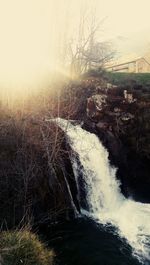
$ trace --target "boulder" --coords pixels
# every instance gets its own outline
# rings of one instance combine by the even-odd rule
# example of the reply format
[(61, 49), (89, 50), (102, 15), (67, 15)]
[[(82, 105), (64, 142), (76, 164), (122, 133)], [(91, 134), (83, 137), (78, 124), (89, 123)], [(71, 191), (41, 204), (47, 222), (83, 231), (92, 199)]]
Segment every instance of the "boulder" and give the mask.
[(97, 118), (99, 115), (107, 105), (107, 101), (106, 103), (107, 96), (105, 95), (99, 94), (95, 94), (97, 95), (94, 95), (87, 99), (87, 105), (86, 112), (88, 117), (92, 119)]

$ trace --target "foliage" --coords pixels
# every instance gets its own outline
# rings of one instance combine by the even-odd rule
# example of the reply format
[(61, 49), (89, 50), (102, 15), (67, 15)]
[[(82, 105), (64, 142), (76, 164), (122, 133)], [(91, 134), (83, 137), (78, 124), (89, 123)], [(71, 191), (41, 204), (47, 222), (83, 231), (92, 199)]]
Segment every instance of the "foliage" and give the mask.
[(2, 265), (52, 265), (53, 263), (54, 254), (52, 250), (48, 250), (43, 243), (40, 242), (38, 236), (28, 231), (24, 230), (23, 231), (19, 230), (21, 231), (11, 231), (1, 232), (0, 235), (0, 261)]
[(100, 67), (96, 69), (91, 69), (86, 72), (82, 75), (83, 78), (87, 78), (93, 76), (91, 77), (100, 78), (106, 79), (107, 77), (107, 72), (102, 68)]

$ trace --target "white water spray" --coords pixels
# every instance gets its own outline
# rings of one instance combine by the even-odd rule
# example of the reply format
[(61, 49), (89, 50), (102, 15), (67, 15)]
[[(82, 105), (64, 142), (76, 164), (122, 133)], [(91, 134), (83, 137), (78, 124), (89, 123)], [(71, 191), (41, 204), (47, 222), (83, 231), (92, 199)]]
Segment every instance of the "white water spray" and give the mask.
[[(85, 183), (87, 195), (87, 201), (89, 208), (89, 212), (83, 211), (99, 223), (105, 224), (110, 223), (118, 228), (118, 232), (120, 236), (125, 238), (132, 247), (134, 255), (144, 264), (149, 264), (150, 260), (150, 204), (139, 203), (129, 199), (127, 199), (120, 193), (119, 183), (116, 178), (116, 169), (111, 166), (108, 159), (108, 153), (107, 151), (100, 142), (96, 135), (90, 133), (82, 129), (79, 125), (75, 126), (63, 119), (58, 119), (57, 122), (61, 129), (65, 131), (69, 142), (72, 148), (78, 155), (82, 168), (82, 173)], [(74, 172), (77, 172), (75, 164)]]

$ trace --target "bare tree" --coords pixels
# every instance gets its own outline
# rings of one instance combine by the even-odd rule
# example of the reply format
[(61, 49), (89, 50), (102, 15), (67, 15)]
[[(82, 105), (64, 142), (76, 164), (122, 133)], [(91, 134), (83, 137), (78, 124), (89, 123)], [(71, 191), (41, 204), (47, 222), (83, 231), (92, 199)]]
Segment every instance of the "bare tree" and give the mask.
[(103, 19), (99, 21), (97, 21), (95, 14), (95, 12), (91, 11), (91, 14), (87, 14), (85, 10), (82, 11), (80, 15), (79, 27), (78, 34), (77, 38), (72, 38), (68, 44), (68, 62), (70, 65), (70, 77), (77, 76), (88, 70), (92, 68), (101, 67), (111, 59), (113, 58), (114, 52), (112, 49), (112, 47), (111, 43), (103, 41), (99, 41), (99, 38), (97, 37), (98, 33), (102, 27), (103, 24), (105, 19)]
[(56, 22), (55, 35), (58, 37), (55, 37), (55, 43), (54, 47), (56, 48), (56, 64), (58, 68), (70, 74), (71, 78), (77, 76), (94, 67), (102, 67), (106, 62), (112, 58), (113, 54), (112, 50), (112, 46), (109, 42), (102, 41), (102, 36), (101, 32), (103, 28), (103, 24), (105, 20), (105, 18), (101, 20), (97, 19), (96, 12), (96, 7), (92, 8), (90, 4), (90, 11), (88, 8), (86, 0), (82, 5), (77, 15), (74, 20), (71, 6), (71, 2), (69, 6), (63, 6), (64, 10), (60, 14), (57, 26), (57, 18), (55, 22)]

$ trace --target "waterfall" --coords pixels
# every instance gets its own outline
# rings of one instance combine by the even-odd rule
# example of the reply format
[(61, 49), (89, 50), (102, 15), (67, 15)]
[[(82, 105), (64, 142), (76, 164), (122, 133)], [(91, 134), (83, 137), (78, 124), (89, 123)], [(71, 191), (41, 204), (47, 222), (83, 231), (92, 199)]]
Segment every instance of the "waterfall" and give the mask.
[[(116, 178), (116, 169), (110, 165), (107, 151), (103, 146), (95, 134), (90, 133), (84, 130), (78, 125), (73, 125), (68, 121), (58, 118), (57, 123), (66, 134), (69, 143), (72, 149), (77, 156), (80, 162), (80, 168), (84, 182), (84, 187), (86, 191), (86, 200), (88, 205), (88, 209), (82, 209), (82, 213), (87, 215), (94, 219), (95, 221), (104, 225), (110, 224), (118, 229), (118, 236), (125, 238), (131, 246), (133, 250), (133, 254), (144, 264), (149, 264), (150, 260), (150, 204), (145, 204), (133, 201), (132, 199), (127, 199), (121, 194), (119, 181)], [(78, 180), (78, 172), (75, 154), (72, 159), (73, 166), (77, 182)]]

